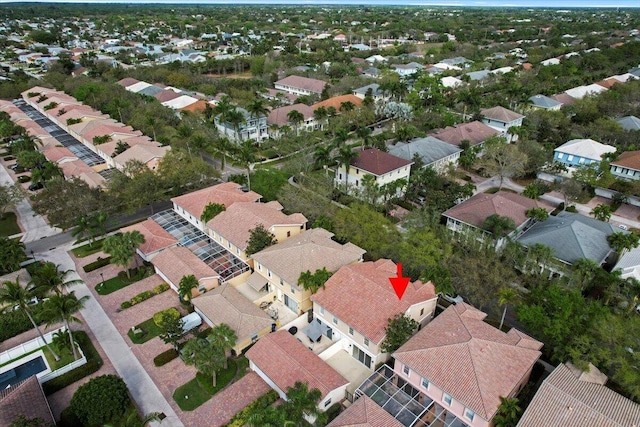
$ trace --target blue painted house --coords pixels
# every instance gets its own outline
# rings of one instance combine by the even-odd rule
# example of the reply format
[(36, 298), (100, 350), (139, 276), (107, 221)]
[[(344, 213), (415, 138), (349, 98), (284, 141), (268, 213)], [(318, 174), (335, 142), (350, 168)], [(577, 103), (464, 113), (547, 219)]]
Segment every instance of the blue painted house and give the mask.
[(616, 148), (612, 146), (600, 143), (591, 139), (575, 139), (567, 142), (554, 150), (554, 161), (560, 162), (570, 167), (586, 166), (594, 163), (599, 164), (604, 154), (616, 152)]

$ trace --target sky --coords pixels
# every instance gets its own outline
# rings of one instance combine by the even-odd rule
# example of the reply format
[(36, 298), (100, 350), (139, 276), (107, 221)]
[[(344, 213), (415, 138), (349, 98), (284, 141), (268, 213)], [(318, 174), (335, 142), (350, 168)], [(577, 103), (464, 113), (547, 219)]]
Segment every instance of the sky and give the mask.
[[(299, 5), (370, 5), (375, 6), (392, 5), (429, 6), (506, 7), (571, 8), (583, 8), (587, 7), (598, 8), (632, 7), (636, 8), (640, 7), (640, 0), (496, 0), (385, 0), (208, 0), (190, 1), (166, 0), (48, 0), (49, 3), (104, 3), (148, 4), (152, 3), (173, 4), (220, 4), (227, 5), (232, 4), (236, 5), (251, 4), (263, 5), (274, 4)], [(37, 0), (22, 0), (21, 3), (30, 3), (43, 2)], [(7, 0), (0, 0), (0, 3), (7, 3)]]

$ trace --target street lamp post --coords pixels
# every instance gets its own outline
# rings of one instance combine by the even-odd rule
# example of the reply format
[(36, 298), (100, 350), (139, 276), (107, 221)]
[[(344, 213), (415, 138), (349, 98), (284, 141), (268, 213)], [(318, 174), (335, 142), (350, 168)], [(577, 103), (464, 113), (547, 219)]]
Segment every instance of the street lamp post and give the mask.
[(101, 280), (100, 287), (101, 288), (103, 287), (104, 283), (104, 278), (103, 273), (100, 273)]
[(33, 250), (30, 250), (30, 253), (34, 261), (36, 261), (36, 258)]

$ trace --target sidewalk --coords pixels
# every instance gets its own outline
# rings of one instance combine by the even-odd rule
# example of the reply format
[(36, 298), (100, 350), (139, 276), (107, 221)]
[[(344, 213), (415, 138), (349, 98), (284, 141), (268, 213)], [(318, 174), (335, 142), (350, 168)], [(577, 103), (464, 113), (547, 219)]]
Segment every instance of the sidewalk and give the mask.
[[(23, 234), (21, 241), (25, 243), (41, 239), (42, 238), (60, 233), (63, 230), (49, 226), (41, 216), (34, 213), (26, 197), (16, 206), (15, 211), (19, 221), (22, 231), (27, 230)], [(4, 165), (0, 169), (0, 185), (12, 185), (14, 181)]]
[[(160, 425), (171, 427), (183, 427), (182, 423), (170, 405), (161, 393), (118, 331), (113, 324), (87, 286), (83, 282), (73, 287), (78, 297), (90, 296), (81, 312), (83, 317), (110, 360), (119, 376), (121, 376), (127, 385), (132, 396), (143, 415), (152, 412), (162, 412), (167, 416)], [(65, 246), (41, 255), (44, 260), (53, 262), (60, 265), (64, 270), (75, 269), (73, 261), (65, 251), (69, 248)], [(77, 279), (81, 278), (76, 273), (69, 279)]]

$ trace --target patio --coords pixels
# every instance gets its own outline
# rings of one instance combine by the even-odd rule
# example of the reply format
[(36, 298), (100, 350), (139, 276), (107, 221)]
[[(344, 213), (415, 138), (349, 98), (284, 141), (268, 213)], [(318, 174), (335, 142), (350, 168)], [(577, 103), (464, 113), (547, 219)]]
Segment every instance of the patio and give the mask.
[(285, 324), (279, 329), (284, 330), (289, 330), (292, 328), (296, 328), (296, 333), (292, 335), (302, 343), (317, 356), (336, 342), (332, 340), (325, 335), (318, 336), (315, 332), (310, 336), (308, 334), (309, 330), (308, 328), (318, 321), (314, 319), (310, 325), (307, 314), (306, 313)]
[(350, 401), (359, 385), (363, 383), (372, 373), (372, 371), (353, 357), (345, 350), (339, 350), (325, 361), (351, 383), (346, 388)]
[(360, 385), (355, 393), (356, 398), (366, 394), (381, 407), (405, 426), (410, 427), (426, 426), (431, 427), (468, 427), (466, 424), (422, 393), (400, 378), (396, 377), (393, 370), (388, 365), (383, 365)]

